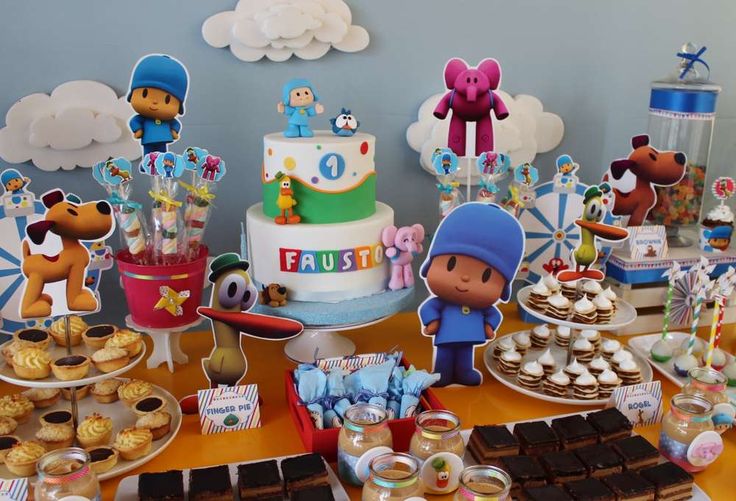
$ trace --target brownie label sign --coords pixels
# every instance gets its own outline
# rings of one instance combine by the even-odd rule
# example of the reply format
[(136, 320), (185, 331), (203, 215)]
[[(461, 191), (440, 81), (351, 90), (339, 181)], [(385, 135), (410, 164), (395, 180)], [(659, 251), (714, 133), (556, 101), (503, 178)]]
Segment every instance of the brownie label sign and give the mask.
[(614, 406), (626, 416), (634, 426), (645, 426), (659, 423), (662, 419), (662, 393), (660, 380), (648, 382), (616, 388), (609, 399), (609, 406)]
[(198, 394), (198, 404), (202, 434), (209, 434), (261, 427), (260, 412), (258, 398), (258, 388), (256, 384), (200, 390)]

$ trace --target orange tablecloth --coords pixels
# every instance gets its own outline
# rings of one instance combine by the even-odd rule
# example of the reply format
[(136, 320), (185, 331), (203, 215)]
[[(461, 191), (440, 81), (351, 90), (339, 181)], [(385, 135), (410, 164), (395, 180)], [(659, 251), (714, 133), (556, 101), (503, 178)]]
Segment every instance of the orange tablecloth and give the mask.
[[(304, 452), (303, 446), (286, 407), (283, 385), (283, 371), (294, 366), (283, 354), (283, 343), (263, 341), (244, 337), (243, 343), (249, 366), (246, 382), (258, 384), (264, 403), (262, 410), (263, 425), (261, 429), (204, 436), (199, 433), (198, 416), (185, 416), (178, 436), (163, 453), (131, 474), (176, 468), (180, 469), (266, 458)], [(466, 429), (475, 424), (502, 423), (573, 412), (587, 408), (549, 403), (519, 394), (498, 383), (483, 367), (482, 348), (476, 352), (476, 366), (485, 373), (483, 386), (476, 388), (454, 388), (438, 389), (437, 394), (445, 406), (458, 414)], [(359, 353), (385, 351), (397, 346), (404, 351), (408, 360), (420, 368), (431, 368), (432, 341), (420, 335), (416, 314), (404, 313), (376, 325), (346, 333), (356, 344)], [(177, 366), (173, 375), (164, 366), (151, 370), (146, 369), (144, 363), (130, 372), (130, 376), (146, 379), (167, 389), (178, 398), (192, 393), (206, 385), (199, 360), (212, 349), (212, 338), (210, 332), (195, 332), (182, 335), (182, 347), (191, 359), (187, 366)], [(736, 484), (733, 477), (736, 464), (736, 433), (732, 430), (725, 435), (725, 451), (722, 457), (705, 471), (696, 475), (696, 481), (714, 500), (732, 498)], [(504, 309), (505, 319), (499, 334), (505, 334), (527, 327), (518, 318), (515, 305), (507, 305)], [(112, 500), (120, 477), (103, 482), (103, 499)], [(734, 326), (727, 326), (723, 337), (725, 345), (732, 353), (736, 343), (733, 338)], [(659, 428), (655, 426), (638, 430), (656, 445)], [(677, 392), (676, 386), (665, 380), (662, 384), (666, 401)], [(359, 489), (348, 488), (352, 499), (360, 499)], [(4, 383), (0, 392), (4, 394), (17, 390)], [(437, 501), (446, 498), (433, 496)]]

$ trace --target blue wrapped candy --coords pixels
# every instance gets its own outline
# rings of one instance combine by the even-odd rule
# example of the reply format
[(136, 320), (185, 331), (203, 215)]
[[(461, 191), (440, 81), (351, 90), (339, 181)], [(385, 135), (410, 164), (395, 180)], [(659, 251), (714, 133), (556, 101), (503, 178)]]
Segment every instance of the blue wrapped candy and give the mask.
[(389, 379), (396, 362), (391, 359), (379, 365), (373, 365), (362, 368), (354, 372), (345, 378), (345, 384), (346, 388), (358, 388), (357, 393), (353, 393), (354, 397), (354, 402), (367, 402), (385, 408), (387, 403)]
[(403, 393), (403, 385), (404, 371), (402, 367), (397, 366), (393, 368), (391, 377), (389, 381), (388, 392), (389, 396), (387, 404), (388, 419), (395, 419), (400, 416), (401, 400)]
[(402, 384), (403, 388), (403, 394), (401, 398), (400, 417), (403, 418), (413, 417), (417, 412), (420, 396), (422, 392), (431, 386), (440, 379), (440, 374), (433, 374), (423, 370), (415, 370), (413, 366), (405, 372)]
[(302, 403), (305, 404), (316, 429), (324, 429), (324, 411), (322, 403), (326, 395), (326, 391), (327, 377), (322, 370), (312, 365), (302, 364), (295, 371), (294, 375), (297, 382), (297, 392)]
[[(327, 376), (326, 387), (326, 395), (323, 402), (324, 414), (324, 422), (325, 428), (338, 428), (342, 426), (342, 417), (345, 409), (350, 406), (350, 402), (346, 397), (347, 393), (344, 383), (344, 377), (348, 373), (341, 368), (337, 367), (332, 369)], [(340, 413), (334, 408), (339, 406)]]

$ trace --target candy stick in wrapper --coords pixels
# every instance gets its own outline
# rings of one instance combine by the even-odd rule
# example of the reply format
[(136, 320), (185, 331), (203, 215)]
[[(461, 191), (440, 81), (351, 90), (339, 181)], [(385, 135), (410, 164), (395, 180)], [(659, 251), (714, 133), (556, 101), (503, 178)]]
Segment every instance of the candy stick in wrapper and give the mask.
[(433, 374), (423, 370), (414, 370), (412, 366), (405, 375), (402, 384), (404, 392), (401, 399), (401, 403), (400, 418), (413, 417), (417, 412), (421, 393), (435, 383), (440, 379), (440, 374)]
[(156, 260), (165, 264), (175, 264), (180, 261), (179, 248), (179, 224), (178, 207), (181, 207), (182, 202), (175, 200), (171, 194), (164, 189), (159, 192), (149, 191), (149, 195), (159, 204), (158, 210), (155, 214), (159, 216), (155, 222), (157, 229), (160, 229), (161, 237), (161, 244), (160, 248), (154, 248)]
[(215, 198), (214, 191), (217, 183), (201, 180), (198, 185), (188, 184), (180, 181), (179, 184), (188, 191), (186, 202), (184, 217), (186, 240), (186, 250), (188, 259), (193, 259), (198, 256), (204, 233), (209, 217), (211, 207), (213, 206), (212, 202)]
[(136, 263), (141, 263), (144, 261), (146, 248), (146, 231), (141, 215), (142, 206), (140, 203), (123, 199), (114, 192), (107, 200), (114, 208), (124, 242), (131, 256)]
[(439, 206), (440, 217), (443, 218), (453, 209), (462, 203), (463, 199), (462, 195), (458, 189), (459, 184), (456, 180), (456, 176), (459, 168), (459, 163), (457, 155), (449, 148), (438, 148), (433, 152), (432, 159), (432, 165), (435, 171), (437, 178), (437, 187), (440, 193)]

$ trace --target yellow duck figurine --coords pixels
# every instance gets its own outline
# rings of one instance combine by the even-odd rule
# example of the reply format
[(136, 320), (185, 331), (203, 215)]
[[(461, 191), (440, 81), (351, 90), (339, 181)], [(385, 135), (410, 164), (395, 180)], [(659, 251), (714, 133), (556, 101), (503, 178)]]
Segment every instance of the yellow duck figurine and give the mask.
[(293, 196), (294, 194), (291, 188), (291, 179), (280, 171), (276, 176), (276, 178), (280, 183), (280, 187), (279, 194), (276, 201), (277, 207), (281, 210), (281, 215), (275, 218), (275, 223), (280, 224), (295, 224), (299, 223), (301, 219), (300, 216), (295, 213), (294, 208), (297, 204), (296, 200)]
[(573, 253), (576, 266), (575, 270), (568, 270), (562, 271), (557, 275), (557, 279), (562, 282), (571, 282), (583, 278), (601, 281), (605, 276), (601, 270), (588, 268), (597, 261), (599, 255), (596, 243), (596, 238), (607, 241), (623, 241), (630, 235), (627, 230), (619, 227), (601, 223), (606, 212), (603, 195), (611, 190), (607, 182), (597, 186), (591, 186), (584, 192), (584, 208), (582, 218), (574, 221), (580, 228), (580, 243)]

